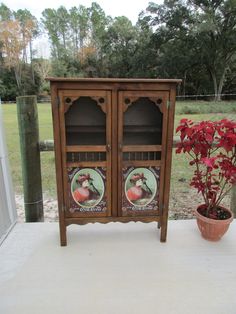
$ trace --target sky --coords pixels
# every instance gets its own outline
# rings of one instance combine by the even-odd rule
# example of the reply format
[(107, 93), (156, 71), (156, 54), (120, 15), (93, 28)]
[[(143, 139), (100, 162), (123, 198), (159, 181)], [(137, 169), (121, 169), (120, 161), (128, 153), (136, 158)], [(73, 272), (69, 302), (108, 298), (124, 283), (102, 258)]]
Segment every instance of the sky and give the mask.
[(68, 9), (74, 6), (78, 6), (80, 4), (89, 7), (92, 2), (97, 2), (101, 7), (105, 11), (106, 15), (109, 15), (113, 17), (117, 16), (121, 16), (123, 15), (129, 18), (134, 25), (136, 23), (139, 13), (147, 8), (149, 2), (154, 2), (158, 3), (160, 0), (155, 1), (155, 0), (109, 0), (76, 0), (78, 1), (72, 0), (12, 0), (0, 0), (0, 3), (4, 3), (6, 6), (15, 11), (19, 9), (27, 9), (35, 16), (39, 19), (42, 11), (46, 8), (57, 8), (62, 5)]

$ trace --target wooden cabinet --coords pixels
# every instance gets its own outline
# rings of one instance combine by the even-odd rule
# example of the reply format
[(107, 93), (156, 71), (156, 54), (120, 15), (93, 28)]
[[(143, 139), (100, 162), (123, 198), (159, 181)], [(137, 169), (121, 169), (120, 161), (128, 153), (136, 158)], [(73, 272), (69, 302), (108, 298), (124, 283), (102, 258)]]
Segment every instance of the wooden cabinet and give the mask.
[(71, 224), (85, 224), (91, 222), (98, 222), (105, 223), (115, 221), (123, 222), (136, 221), (148, 222), (157, 221), (161, 230), (160, 240), (166, 242), (171, 164), (173, 129), (176, 85), (180, 80), (136, 79), (83, 79), (49, 78), (51, 86), (56, 165), (58, 200), (60, 227), (61, 245), (66, 245), (66, 227)]

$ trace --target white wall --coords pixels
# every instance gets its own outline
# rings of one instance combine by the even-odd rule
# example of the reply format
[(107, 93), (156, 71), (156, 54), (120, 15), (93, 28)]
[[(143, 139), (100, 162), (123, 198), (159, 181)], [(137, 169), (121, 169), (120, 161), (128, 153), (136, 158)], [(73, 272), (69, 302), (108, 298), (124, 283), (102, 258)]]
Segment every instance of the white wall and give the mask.
[(15, 223), (17, 218), (17, 214), (16, 209), (14, 194), (10, 172), (7, 150), (5, 139), (5, 135), (3, 126), (2, 107), (0, 100), (0, 245), (3, 240), (11, 228)]

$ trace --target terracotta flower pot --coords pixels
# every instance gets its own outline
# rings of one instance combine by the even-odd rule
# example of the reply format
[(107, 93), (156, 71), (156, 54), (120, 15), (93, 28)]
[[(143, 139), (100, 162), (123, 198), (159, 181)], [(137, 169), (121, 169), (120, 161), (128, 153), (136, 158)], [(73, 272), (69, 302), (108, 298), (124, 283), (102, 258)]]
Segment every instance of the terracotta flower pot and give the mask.
[(198, 209), (205, 205), (200, 205), (195, 212), (195, 214), (197, 221), (198, 227), (201, 233), (203, 238), (210, 241), (219, 241), (224, 234), (225, 234), (228, 229), (230, 224), (233, 220), (233, 213), (229, 210), (228, 209), (221, 206), (218, 207), (228, 212), (230, 216), (228, 219), (223, 220), (219, 220), (208, 218), (199, 213)]

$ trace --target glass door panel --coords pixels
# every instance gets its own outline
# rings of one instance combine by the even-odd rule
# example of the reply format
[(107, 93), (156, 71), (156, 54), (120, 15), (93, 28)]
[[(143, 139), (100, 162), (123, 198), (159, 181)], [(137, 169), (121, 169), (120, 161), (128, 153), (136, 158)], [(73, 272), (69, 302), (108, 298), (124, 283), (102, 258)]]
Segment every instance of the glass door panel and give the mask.
[(66, 207), (70, 209), (65, 214), (69, 217), (110, 216), (111, 212), (111, 195), (110, 191), (111, 185), (111, 97), (110, 92), (104, 91), (74, 91), (66, 90), (60, 92), (60, 117), (61, 141), (63, 156), (62, 155), (64, 174), (64, 188)]
[(118, 141), (119, 145), (119, 174), (121, 178), (119, 188), (119, 195), (121, 195), (119, 207), (121, 216), (147, 216), (158, 215), (160, 210), (163, 193), (163, 180), (162, 175), (165, 163), (164, 162), (166, 146), (167, 116), (167, 108), (168, 92), (145, 91), (141, 92), (133, 91), (125, 91), (119, 93), (119, 103), (121, 104), (119, 112), (119, 137)]

